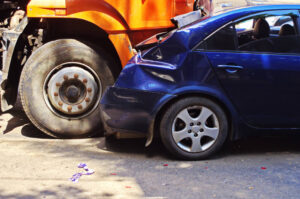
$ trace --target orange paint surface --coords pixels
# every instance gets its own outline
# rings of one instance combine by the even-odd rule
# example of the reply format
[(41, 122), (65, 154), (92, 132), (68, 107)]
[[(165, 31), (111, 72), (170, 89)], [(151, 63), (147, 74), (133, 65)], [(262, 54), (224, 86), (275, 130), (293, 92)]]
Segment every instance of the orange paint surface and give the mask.
[[(133, 55), (131, 51), (133, 45), (136, 45), (137, 41), (143, 40), (150, 36), (149, 32), (155, 33), (159, 30), (164, 30), (172, 27), (173, 26), (170, 19), (177, 15), (186, 13), (193, 10), (193, 4), (194, 0), (31, 0), (28, 5), (27, 12), (28, 17), (37, 18), (71, 18), (82, 19), (96, 25), (100, 28), (104, 30), (109, 34), (109, 38), (114, 45), (124, 66)], [(143, 33), (147, 30), (147, 34)]]
[(121, 59), (122, 66), (125, 66), (126, 64), (133, 55), (134, 55), (131, 43), (127, 34), (123, 33), (124, 34), (111, 34), (110, 33), (109, 38), (114, 45), (116, 50), (119, 55), (120, 61)]

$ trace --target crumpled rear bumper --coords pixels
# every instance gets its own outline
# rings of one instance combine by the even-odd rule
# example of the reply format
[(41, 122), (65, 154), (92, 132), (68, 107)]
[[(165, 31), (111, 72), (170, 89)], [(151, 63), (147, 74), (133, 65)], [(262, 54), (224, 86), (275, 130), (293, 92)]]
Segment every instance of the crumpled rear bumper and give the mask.
[(162, 93), (151, 92), (139, 90), (135, 90), (123, 88), (113, 87), (109, 87), (106, 91), (101, 101), (102, 116), (104, 124), (107, 129), (108, 133), (117, 132), (126, 132), (143, 134), (147, 134), (152, 131), (153, 125), (155, 118), (157, 112), (165, 100), (173, 96), (168, 94)]

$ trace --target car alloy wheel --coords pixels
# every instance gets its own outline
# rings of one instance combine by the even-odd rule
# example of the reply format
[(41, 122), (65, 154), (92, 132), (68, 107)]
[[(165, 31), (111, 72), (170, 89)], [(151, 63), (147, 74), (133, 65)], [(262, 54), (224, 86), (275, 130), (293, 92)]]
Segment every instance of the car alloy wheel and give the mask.
[(214, 144), (219, 134), (219, 123), (217, 118), (213, 111), (206, 107), (202, 106), (191, 106), (183, 110), (176, 116), (172, 126), (172, 135), (174, 140), (178, 146), (185, 151), (190, 152), (200, 152), (206, 150)]
[(206, 98), (200, 97), (187, 97), (178, 100), (169, 106), (168, 107), (161, 117), (160, 128), (160, 136), (163, 143), (167, 150), (178, 158), (182, 159), (193, 160), (207, 159), (216, 153), (224, 144), (228, 134), (228, 123), (227, 116), (221, 107), (216, 102)]

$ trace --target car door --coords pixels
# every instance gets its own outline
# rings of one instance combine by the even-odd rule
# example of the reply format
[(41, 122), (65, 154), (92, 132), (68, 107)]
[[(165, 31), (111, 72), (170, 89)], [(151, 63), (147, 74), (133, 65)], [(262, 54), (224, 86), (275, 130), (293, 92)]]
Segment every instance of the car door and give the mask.
[[(296, 128), (300, 127), (300, 49), (300, 40), (299, 35), (295, 35), (287, 37), (278, 37), (256, 40), (251, 42), (252, 47), (248, 49), (239, 49), (239, 43), (234, 24), (231, 24), (221, 29), (199, 46), (202, 51), (207, 57), (225, 91), (243, 118), (249, 125), (262, 128)], [(267, 12), (262, 16), (275, 15), (290, 15), (295, 21), (298, 16), (298, 12), (286, 11), (277, 11), (275, 12)], [(262, 17), (261, 13), (253, 17)], [(268, 50), (268, 44), (272, 46)], [(263, 48), (252, 48), (259, 46)], [(295, 22), (295, 28), (297, 27)]]

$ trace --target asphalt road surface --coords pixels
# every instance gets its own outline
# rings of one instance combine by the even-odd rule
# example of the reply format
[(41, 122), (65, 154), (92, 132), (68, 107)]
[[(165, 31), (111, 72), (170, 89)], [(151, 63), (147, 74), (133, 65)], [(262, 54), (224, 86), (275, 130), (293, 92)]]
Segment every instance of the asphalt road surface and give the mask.
[[(99, 138), (72, 140), (63, 140), (53, 139), (41, 133), (29, 123), (23, 112), (16, 110), (0, 115), (1, 136), (0, 141), (0, 199), (26, 198), (167, 198), (174, 199), (189, 198), (193, 199), (198, 198), (233, 198), (291, 199), (300, 197), (300, 136), (294, 135), (275, 137), (258, 137), (227, 144), (219, 154), (211, 160), (203, 161), (176, 161), (165, 150), (159, 141), (155, 141), (149, 148), (144, 148), (145, 139), (129, 140), (120, 140)], [(79, 162), (87, 163), (88, 167), (96, 171), (93, 175), (81, 177), (78, 183), (72, 183), (69, 179), (74, 173), (82, 171), (76, 167)]]
[[(167, 153), (158, 139), (148, 148), (144, 147), (145, 139), (121, 140), (98, 138), (71, 140), (63, 140), (53, 139), (43, 134), (30, 124), (23, 112), (19, 110), (14, 110), (9, 113), (0, 114), (0, 199), (29, 199), (34, 198), (59, 199), (80, 198), (78, 199), (100, 198), (109, 199), (122, 198), (126, 199), (143, 198), (159, 199), (163, 198), (178, 199), (228, 199), (300, 199), (300, 134), (288, 135), (273, 137), (256, 137), (227, 144), (217, 156), (210, 160), (204, 161), (177, 161)], [(72, 183), (69, 179), (73, 174), (84, 171), (76, 166), (82, 162), (86, 163), (95, 173), (89, 176), (82, 176), (77, 183)]]

